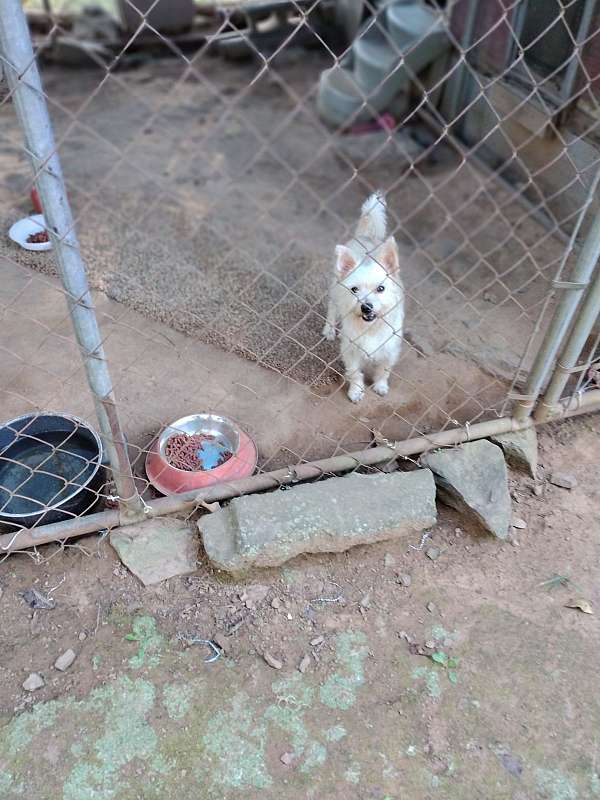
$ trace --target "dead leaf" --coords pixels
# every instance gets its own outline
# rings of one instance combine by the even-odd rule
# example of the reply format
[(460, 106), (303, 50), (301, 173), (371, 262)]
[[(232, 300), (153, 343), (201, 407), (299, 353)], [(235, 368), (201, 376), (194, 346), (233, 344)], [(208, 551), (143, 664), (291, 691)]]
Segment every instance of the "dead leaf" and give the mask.
[(22, 597), (29, 606), (34, 609), (38, 609), (51, 610), (55, 608), (56, 604), (54, 600), (48, 596), (43, 594), (34, 588), (32, 588), (22, 592)]
[(584, 598), (573, 598), (566, 603), (564, 607), (571, 608), (575, 608), (580, 610), (584, 613), (589, 614), (594, 614), (592, 606), (590, 602)]
[(210, 513), (213, 513), (220, 510), (220, 503), (218, 502), (208, 503), (202, 499), (199, 503), (199, 505)]

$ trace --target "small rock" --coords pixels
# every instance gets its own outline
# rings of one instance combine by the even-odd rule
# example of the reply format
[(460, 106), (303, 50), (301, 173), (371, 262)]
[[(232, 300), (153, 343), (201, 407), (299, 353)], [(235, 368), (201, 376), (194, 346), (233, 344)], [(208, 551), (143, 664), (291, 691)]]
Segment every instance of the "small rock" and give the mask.
[(514, 547), (519, 547), (520, 545), (519, 541), (513, 536), (509, 537), (510, 544)]
[(72, 665), (76, 658), (76, 653), (71, 649), (69, 649), (62, 654), (62, 655), (58, 657), (54, 664), (55, 669), (61, 671), (65, 671)]
[(264, 652), (263, 657), (264, 661), (273, 669), (279, 670), (283, 667), (283, 662), (278, 659), (268, 652)]
[(276, 596), (271, 602), (271, 607), (275, 609), (279, 609), (281, 606), (281, 601)]
[(520, 518), (513, 518), (512, 525), (513, 528), (520, 529), (526, 529), (527, 527), (527, 522)]
[[(387, 552), (384, 557), (384, 566), (387, 567), (392, 567), (395, 565), (396, 561), (395, 557)], [(1, 589), (0, 591), (0, 597), (1, 595)]]
[(29, 606), (34, 609), (50, 610), (54, 609), (56, 604), (54, 600), (46, 595), (43, 594), (34, 588), (32, 588), (22, 592), (22, 597)]
[(536, 483), (533, 488), (533, 494), (537, 497), (541, 497), (543, 493), (543, 488), (541, 484)]
[(437, 609), (436, 605), (432, 602), (431, 601), (426, 604), (426, 608), (429, 613), (436, 613)]
[(81, 631), (78, 637), (79, 639), (79, 641), (84, 641), (87, 637), (87, 635), (85, 631)]
[(41, 688), (45, 685), (45, 681), (41, 675), (37, 673), (31, 673), (22, 685), (24, 690), (30, 692), (36, 691), (37, 689)]
[[(192, 573), (197, 570), (199, 545), (197, 537), (187, 521), (171, 517), (158, 517), (138, 523), (115, 529), (110, 533), (109, 539), (124, 565), (146, 586), (157, 584), (172, 577)], [(115, 574), (124, 579), (130, 575), (124, 566), (116, 567)]]
[(266, 598), (269, 591), (269, 587), (262, 585), (251, 585), (246, 588), (240, 597), (240, 599), (248, 609), (253, 609)]
[(398, 578), (398, 582), (403, 586), (407, 588), (411, 586), (412, 582), (412, 577), (408, 574), (401, 574)]
[(520, 758), (509, 753), (501, 753), (500, 759), (503, 766), (510, 774), (518, 778), (522, 776), (523, 766)]
[(325, 641), (323, 636), (318, 636), (311, 640), (310, 643), (311, 646), (316, 647), (322, 645)]
[(311, 664), (311, 658), (309, 654), (305, 654), (301, 660), (298, 668), (299, 672), (303, 674), (307, 671)]
[(30, 632), (32, 637), (38, 637), (43, 630), (43, 624), (38, 614), (34, 612), (30, 624)]
[(558, 487), (570, 490), (577, 486), (577, 480), (573, 475), (564, 473), (553, 473), (549, 479), (552, 484)]
[(293, 763), (294, 759), (293, 753), (286, 752), (281, 755), (280, 758), (281, 763), (285, 765), (285, 766), (289, 766)]
[(437, 496), (440, 501), (468, 516), (482, 527), (498, 538), (505, 540), (508, 536), (512, 512), (506, 464), (501, 448), (486, 439), (466, 443), (459, 447), (430, 451), (421, 457), (421, 463), (430, 468), (434, 473), (437, 489)]
[(425, 647), (429, 649), (435, 649), (436, 645), (435, 641), (430, 639), (425, 642)]
[(371, 595), (372, 594), (368, 593), (364, 595), (360, 601), (360, 607), (365, 609), (369, 609), (371, 606)]
[(440, 553), (440, 549), (435, 547), (430, 547), (425, 551), (425, 555), (431, 560), (434, 561), (439, 557)]

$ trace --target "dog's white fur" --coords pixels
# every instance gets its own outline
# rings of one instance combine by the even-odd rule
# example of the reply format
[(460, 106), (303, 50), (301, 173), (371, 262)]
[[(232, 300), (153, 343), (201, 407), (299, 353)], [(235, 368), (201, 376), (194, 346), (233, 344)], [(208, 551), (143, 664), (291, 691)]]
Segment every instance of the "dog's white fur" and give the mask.
[(354, 238), (344, 245), (338, 245), (335, 250), (336, 258), (334, 280), (332, 284), (326, 322), (322, 335), (330, 341), (334, 339), (339, 326), (341, 353), (348, 385), (348, 397), (353, 403), (362, 400), (365, 390), (365, 371), (372, 371), (373, 391), (384, 397), (389, 389), (389, 376), (400, 355), (404, 320), (404, 292), (400, 276), (400, 261), (397, 244), (393, 236), (387, 237), (387, 218), (385, 197), (378, 191), (364, 202)]

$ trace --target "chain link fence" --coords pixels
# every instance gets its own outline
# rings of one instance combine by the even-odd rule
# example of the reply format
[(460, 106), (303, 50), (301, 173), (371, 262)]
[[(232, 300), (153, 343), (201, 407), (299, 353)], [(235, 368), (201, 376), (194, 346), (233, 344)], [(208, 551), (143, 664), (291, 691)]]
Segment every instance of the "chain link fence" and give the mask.
[[(26, 4), (5, 0), (0, 10), (0, 55), (5, 83), (0, 83), (0, 221), (11, 236), (0, 243), (2, 324), (1, 338), (3, 427), (0, 431), (0, 516), (9, 530), (0, 539), (4, 554), (162, 514), (196, 511), (214, 501), (345, 472), (410, 468), (419, 453), (593, 409), (600, 403), (599, 293), (598, 138), (599, 11), (595, 2), (506, 0), (357, 3), (323, 0), (215, 5), (128, 0), (91, 9), (73, 3)], [(323, 336), (336, 245), (353, 240), (362, 202), (376, 190), (386, 194), (389, 232), (398, 243), (405, 326), (389, 333), (403, 344), (385, 398), (368, 389), (359, 405), (350, 402), (339, 343)], [(195, 414), (217, 415), (193, 440)], [(30, 198), (41, 200), (42, 221), (32, 222)]]

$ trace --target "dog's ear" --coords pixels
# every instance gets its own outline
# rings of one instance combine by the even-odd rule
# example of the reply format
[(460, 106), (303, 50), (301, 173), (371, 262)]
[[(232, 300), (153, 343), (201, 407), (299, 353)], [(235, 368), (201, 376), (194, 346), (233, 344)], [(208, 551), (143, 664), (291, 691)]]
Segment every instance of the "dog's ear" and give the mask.
[(336, 259), (336, 270), (339, 277), (343, 279), (353, 271), (357, 267), (357, 262), (353, 254), (349, 248), (339, 244), (335, 249)]
[(384, 267), (388, 274), (393, 275), (399, 270), (400, 262), (397, 244), (394, 237), (390, 236), (386, 240), (378, 249), (376, 259), (379, 264)]

